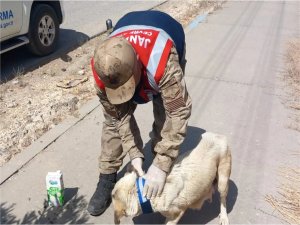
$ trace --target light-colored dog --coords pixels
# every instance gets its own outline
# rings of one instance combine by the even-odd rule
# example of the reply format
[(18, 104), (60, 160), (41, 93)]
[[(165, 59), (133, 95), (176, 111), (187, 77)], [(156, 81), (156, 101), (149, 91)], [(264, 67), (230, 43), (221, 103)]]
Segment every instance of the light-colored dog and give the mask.
[[(202, 139), (196, 148), (178, 157), (171, 171), (167, 177), (165, 186), (161, 195), (150, 200), (154, 212), (160, 212), (166, 219), (166, 224), (177, 224), (180, 219), (188, 208), (195, 209), (200, 209), (206, 199), (212, 201), (212, 195), (214, 192), (214, 181), (217, 181), (217, 187), (220, 194), (221, 201), (220, 208), (220, 224), (225, 225), (229, 224), (226, 206), (226, 199), (228, 191), (228, 184), (231, 171), (231, 154), (228, 146), (226, 137), (216, 134), (207, 132), (202, 135)], [(124, 216), (137, 216), (143, 213), (139, 202), (136, 185), (137, 173), (133, 171), (128, 173), (116, 183), (112, 193), (112, 200), (114, 208), (115, 223), (119, 225), (120, 219)]]

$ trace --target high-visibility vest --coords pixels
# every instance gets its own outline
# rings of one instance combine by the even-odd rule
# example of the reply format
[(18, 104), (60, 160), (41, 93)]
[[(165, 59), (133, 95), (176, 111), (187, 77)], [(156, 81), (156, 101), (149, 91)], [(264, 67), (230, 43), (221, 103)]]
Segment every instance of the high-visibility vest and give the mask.
[[(127, 39), (135, 50), (142, 64), (143, 68), (141, 72), (141, 79), (140, 83), (136, 89), (136, 91), (132, 100), (139, 104), (145, 103), (152, 100), (160, 91), (158, 85), (164, 73), (169, 54), (173, 44), (171, 37), (163, 30), (155, 27), (140, 25), (128, 25), (115, 30), (109, 37), (117, 37), (122, 36)], [(103, 90), (104, 86), (103, 82), (93, 73), (98, 87)], [(93, 61), (92, 63), (92, 69), (93, 67)]]

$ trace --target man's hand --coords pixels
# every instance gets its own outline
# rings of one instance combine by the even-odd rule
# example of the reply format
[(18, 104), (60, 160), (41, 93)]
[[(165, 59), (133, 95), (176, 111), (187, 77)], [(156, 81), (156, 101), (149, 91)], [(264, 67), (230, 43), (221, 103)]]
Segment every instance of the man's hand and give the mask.
[(131, 162), (131, 164), (137, 172), (139, 176), (143, 176), (145, 174), (142, 168), (142, 164), (143, 162), (142, 158), (134, 158)]
[(165, 184), (166, 177), (166, 173), (157, 167), (153, 165), (151, 165), (147, 172), (147, 173), (145, 176), (145, 185), (143, 191), (143, 196), (148, 198), (149, 199), (153, 197), (159, 196), (162, 192), (163, 188)]

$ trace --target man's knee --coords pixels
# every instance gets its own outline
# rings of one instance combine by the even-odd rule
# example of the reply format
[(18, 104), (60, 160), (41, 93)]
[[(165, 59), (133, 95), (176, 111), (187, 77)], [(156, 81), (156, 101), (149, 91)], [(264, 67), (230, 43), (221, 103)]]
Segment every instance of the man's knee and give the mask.
[(99, 160), (99, 172), (102, 174), (109, 174), (116, 173), (118, 171), (122, 164), (122, 160), (110, 161), (105, 161), (101, 160), (101, 157)]

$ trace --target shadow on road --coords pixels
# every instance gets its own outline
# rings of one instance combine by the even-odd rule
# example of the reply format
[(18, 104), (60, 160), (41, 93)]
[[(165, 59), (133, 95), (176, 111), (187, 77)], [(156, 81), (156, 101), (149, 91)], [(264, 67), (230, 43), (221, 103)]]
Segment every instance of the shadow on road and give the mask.
[(1, 204), (1, 224), (67, 224), (65, 223), (72, 224), (82, 224), (88, 222), (88, 214), (86, 211), (87, 203), (83, 196), (78, 196), (77, 194), (78, 188), (66, 188), (65, 190), (66, 202), (64, 206), (58, 208), (52, 207), (48, 207), (46, 200), (44, 201), (42, 210), (34, 211), (30, 211), (25, 214), (22, 218), (17, 218), (13, 213), (14, 208), (16, 204), (10, 204), (6, 202)]
[[(206, 132), (206, 131), (200, 128), (191, 126), (188, 126), (187, 131), (187, 135), (184, 141), (181, 145), (180, 148), (180, 153), (178, 154), (183, 154), (195, 148), (201, 140), (202, 136), (201, 135)], [(152, 154), (151, 145), (151, 140), (149, 140), (146, 144), (144, 150), (145, 157), (144, 166), (145, 172), (149, 168), (152, 162), (154, 155)]]
[(30, 53), (26, 46), (21, 47), (5, 53), (1, 55), (1, 70), (0, 83), (9, 81), (15, 77), (31, 71), (58, 58), (62, 58), (63, 61), (68, 60), (68, 57), (66, 56), (69, 52), (82, 45), (88, 40), (89, 40), (89, 36), (83, 33), (68, 29), (60, 29), (60, 36), (57, 48), (55, 52), (47, 56), (41, 57), (35, 56)]
[[(195, 148), (197, 145), (201, 140), (201, 135), (206, 132), (206, 131), (200, 128), (195, 127), (191, 126), (188, 126), (187, 131), (187, 135), (185, 139), (180, 148), (180, 154), (182, 154)], [(151, 140), (149, 140), (145, 145), (144, 149), (143, 150), (145, 158), (143, 165), (143, 166), (144, 171), (148, 171), (147, 170), (150, 166), (153, 160), (154, 156), (154, 155), (151, 150)], [(125, 173), (127, 168), (127, 164), (122, 170), (118, 172), (118, 179), (119, 179), (124, 176)]]

